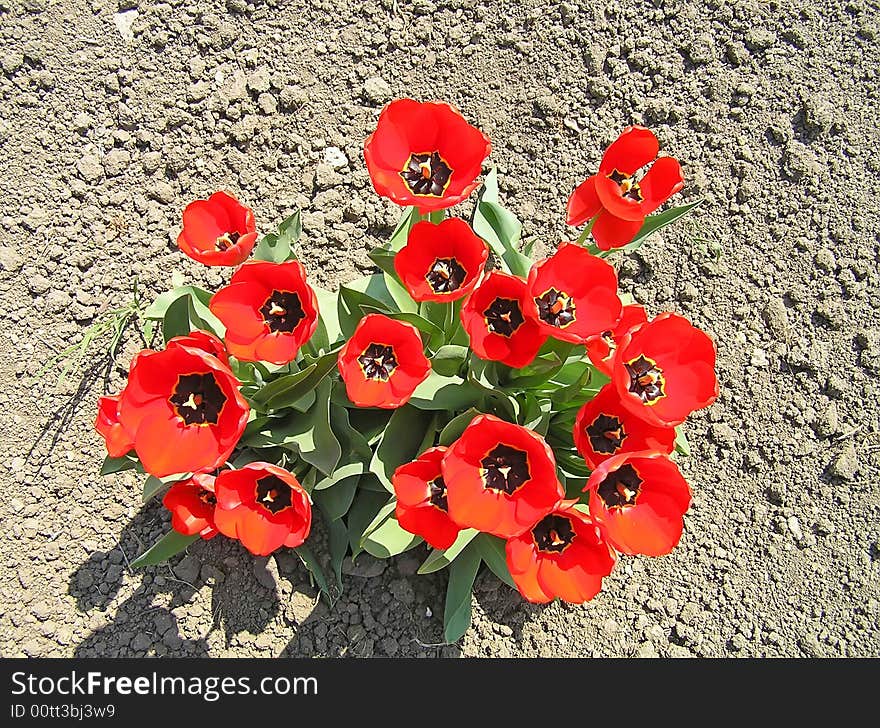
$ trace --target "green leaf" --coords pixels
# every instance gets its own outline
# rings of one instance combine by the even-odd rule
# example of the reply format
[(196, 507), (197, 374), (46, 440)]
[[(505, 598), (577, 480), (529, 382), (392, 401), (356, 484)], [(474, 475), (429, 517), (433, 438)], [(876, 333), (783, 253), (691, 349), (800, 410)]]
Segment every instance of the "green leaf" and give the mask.
[(396, 227), (389, 240), (388, 247), (391, 251), (397, 252), (406, 244), (410, 230), (416, 223), (422, 219), (417, 207), (409, 207), (404, 209)]
[(297, 554), (304, 565), (310, 573), (320, 590), (330, 599), (330, 595), (329, 586), (326, 577), (319, 561), (308, 546), (304, 544), (293, 549)]
[(445, 377), (432, 370), (429, 375), (415, 390), (409, 402), (414, 407), (426, 410), (457, 410), (471, 406), (475, 403), (479, 395), (478, 391), (474, 389), (466, 382), (459, 377)]
[(380, 308), (376, 308), (370, 305), (362, 304), (360, 307), (364, 313), (380, 313), (392, 319), (402, 321), (410, 324), (414, 326), (421, 332), (427, 335), (431, 344), (442, 342), (443, 330), (428, 320), (415, 313), (409, 312), (388, 312)]
[(188, 296), (182, 296), (171, 303), (166, 310), (162, 323), (162, 330), (165, 343), (174, 337), (187, 334), (191, 331), (189, 315), (189, 300)]
[(686, 215), (704, 202), (702, 198), (692, 203), (677, 207), (671, 208), (661, 213), (647, 217), (643, 225), (631, 242), (619, 249), (624, 252), (631, 252), (639, 248), (651, 234), (671, 224)]
[(172, 530), (159, 539), (152, 547), (131, 562), (132, 568), (158, 564), (181, 552), (198, 539), (198, 535), (189, 536), (181, 534), (176, 531)]
[(296, 259), (293, 247), (300, 237), (302, 232), (301, 219), (301, 213), (298, 209), (294, 214), (287, 218), (279, 227), (278, 233), (271, 233), (263, 236), (254, 249), (253, 255), (255, 259), (269, 262), (278, 263)]
[(398, 466), (412, 460), (419, 454), (418, 449), (422, 443), (433, 419), (431, 415), (407, 404), (395, 410), (390, 418), (371, 462), (370, 469), (380, 480), (389, 492), (393, 492), (391, 477)]
[(280, 377), (258, 391), (252, 399), (259, 408), (266, 411), (278, 410), (291, 406), (309, 393), (316, 389), (326, 376), (337, 367), (338, 351), (332, 351), (323, 355), (304, 369), (296, 373)]
[(330, 559), (338, 589), (342, 591), (342, 564), (345, 556), (348, 550), (349, 542), (348, 530), (344, 521), (340, 519), (327, 522)]
[(356, 474), (345, 478), (327, 488), (313, 491), (313, 498), (321, 507), (330, 521), (338, 520), (346, 514), (351, 506), (356, 493), (360, 474)]
[(444, 376), (458, 376), (464, 365), (467, 359), (468, 353), (468, 348), (464, 346), (450, 345), (446, 345), (440, 347), (431, 358), (432, 369), (437, 373)]
[(691, 454), (691, 449), (686, 436), (685, 430), (683, 425), (678, 425), (675, 429), (676, 435), (674, 443), (674, 447), (675, 451), (688, 458)]
[(281, 446), (293, 452), (326, 475), (332, 474), (342, 454), (341, 446), (330, 425), (330, 396), (331, 384), (325, 378), (315, 391), (316, 398), (315, 405), (306, 413), (293, 412), (283, 417), (273, 418), (258, 432), (249, 437), (245, 444), (255, 447), (266, 447)]
[(364, 534), (380, 512), (388, 503), (388, 493), (383, 489), (381, 493), (365, 487), (368, 479), (366, 475), (357, 493), (346, 520), (348, 529), (349, 541), (353, 558), (362, 550), (361, 543)]
[(395, 274), (383, 273), (386, 288), (393, 299), (397, 309), (401, 312), (415, 314), (418, 310), (418, 305), (413, 299), (407, 290), (397, 278)]
[(427, 558), (420, 567), (417, 573), (422, 574), (427, 574), (436, 572), (445, 568), (475, 539), (480, 532), (475, 529), (470, 528), (460, 531), (456, 539), (450, 547), (444, 550), (433, 549)]
[(104, 476), (128, 470), (135, 468), (139, 465), (139, 461), (133, 456), (126, 455), (116, 458), (107, 456), (103, 462), (98, 475)]
[(146, 503), (161, 491), (168, 487), (169, 483), (162, 480), (154, 476), (149, 475), (144, 484), (142, 496), (142, 502)]
[(472, 590), (481, 560), (477, 549), (470, 545), (449, 565), (449, 576), (444, 613), (444, 636), (447, 643), (454, 643), (464, 636), (471, 624), (471, 606)]
[(526, 277), (531, 267), (532, 260), (517, 249), (523, 226), (513, 213), (501, 206), (498, 202), (497, 170), (493, 169), (487, 176), (478, 198), (472, 222), (472, 226), (476, 234), (487, 242), (493, 252), (500, 260), (505, 270), (516, 275)]
[(377, 558), (389, 558), (404, 552), (422, 542), (422, 538), (403, 529), (393, 515), (389, 515), (378, 527), (370, 531), (363, 539), (361, 544), (363, 549)]
[(225, 332), (225, 328), (220, 320), (205, 306), (200, 306), (197, 299), (191, 296), (187, 296), (186, 299), (188, 306), (188, 314), (191, 330), (200, 330), (209, 332), (222, 337)]
[(496, 576), (511, 587), (517, 588), (510, 574), (506, 559), (506, 554), (505, 541), (501, 539), (486, 533), (481, 533), (474, 542), (480, 556), (483, 561)]
[(520, 424), (537, 433), (543, 436), (546, 435), (549, 426), (552, 413), (552, 402), (548, 399), (539, 399), (531, 394), (527, 394), (524, 408), (520, 414)]
[(384, 272), (390, 275), (396, 275), (396, 270), (394, 264), (394, 260), (396, 256), (396, 251), (390, 249), (385, 247), (377, 247), (368, 253), (368, 257)]
[(313, 287), (318, 302), (319, 314), (319, 324), (315, 334), (318, 338), (317, 346), (322, 347), (332, 346), (341, 339), (344, 338), (339, 319), (337, 295), (318, 287)]
[(473, 418), (481, 414), (476, 408), (471, 408), (456, 416), (449, 421), (441, 431), (439, 435), (439, 444), (448, 447), (460, 437), (465, 428), (469, 425)]

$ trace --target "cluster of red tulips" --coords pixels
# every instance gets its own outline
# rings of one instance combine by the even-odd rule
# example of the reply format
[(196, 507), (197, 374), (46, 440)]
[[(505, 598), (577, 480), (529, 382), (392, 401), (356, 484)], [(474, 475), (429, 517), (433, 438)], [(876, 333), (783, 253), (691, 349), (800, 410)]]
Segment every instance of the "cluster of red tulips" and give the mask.
[[(576, 414), (571, 439), (589, 475), (575, 498), (562, 482), (553, 446), (540, 434), (500, 412), (478, 411), (452, 442), (442, 445), (430, 437), (413, 460), (396, 466), (390, 478), (393, 513), (399, 527), (439, 550), (449, 549), (469, 529), (503, 539), (509, 576), (528, 600), (541, 603), (557, 597), (576, 604), (593, 598), (621, 554), (663, 555), (678, 543), (691, 490), (670, 456), (675, 446), (677, 425), (716, 398), (715, 349), (711, 339), (680, 315), (666, 312), (650, 320), (643, 306), (621, 303), (614, 268), (600, 256), (633, 241), (651, 214), (684, 185), (678, 161), (659, 152), (656, 136), (644, 127), (629, 127), (607, 148), (597, 173), (575, 189), (568, 203), (568, 224), (588, 224), (579, 242), (564, 242), (548, 257), (516, 270), (504, 265), (505, 252), (492, 247), (463, 219), (445, 216), (446, 209), (470, 197), (491, 147), (488, 138), (448, 105), (404, 99), (387, 105), (363, 151), (376, 192), (407, 208), (411, 222), (389, 272), (417, 313), (361, 309), (352, 333), (326, 342), (326, 356), (334, 356), (347, 407), (394, 410), (405, 406), (436, 368), (437, 346), (430, 344), (419, 313), (441, 306), (447, 331), (463, 331), (470, 357), (513, 372), (528, 371), (555, 340), (571, 347), (569, 356), (589, 364), (593, 385)], [(177, 246), (188, 256), (207, 265), (237, 266), (228, 283), (211, 296), (206, 306), (219, 325), (212, 332), (198, 328), (167, 338), (163, 351), (143, 350), (133, 358), (126, 387), (118, 396), (100, 398), (96, 427), (105, 439), (109, 457), (135, 459), (146, 473), (171, 484), (163, 499), (177, 533), (207, 539), (219, 533), (239, 540), (251, 553), (265, 555), (282, 546), (299, 547), (308, 537), (312, 519), (311, 487), (278, 462), (233, 463), (246, 448), (243, 433), (278, 413), (260, 411), (257, 390), (280, 376), (296, 377), (305, 352), (316, 354), (315, 333), (326, 328), (327, 312), (293, 253), (283, 259), (248, 260), (258, 243), (254, 212), (223, 191), (187, 206)], [(259, 368), (258, 382), (249, 390), (235, 374), (243, 362)], [(490, 251), (501, 264), (487, 272)], [(461, 416), (464, 407), (446, 413), (447, 420)]]

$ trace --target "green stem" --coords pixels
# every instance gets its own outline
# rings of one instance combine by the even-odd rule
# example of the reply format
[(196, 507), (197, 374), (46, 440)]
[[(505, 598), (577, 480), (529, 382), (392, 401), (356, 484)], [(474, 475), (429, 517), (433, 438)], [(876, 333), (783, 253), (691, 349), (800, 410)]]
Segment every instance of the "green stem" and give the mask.
[(577, 245), (583, 246), (590, 234), (594, 225), (598, 215), (589, 221), (579, 237), (576, 242)]

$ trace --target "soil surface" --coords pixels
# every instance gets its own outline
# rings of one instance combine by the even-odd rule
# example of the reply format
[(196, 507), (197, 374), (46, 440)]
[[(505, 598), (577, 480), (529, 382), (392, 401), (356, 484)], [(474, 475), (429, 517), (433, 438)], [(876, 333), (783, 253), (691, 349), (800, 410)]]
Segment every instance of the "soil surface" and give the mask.
[[(0, 462), (3, 568), (0, 572), (0, 652), (5, 656), (301, 656), (877, 656), (880, 643), (880, 490), (880, 306), (876, 188), (880, 168), (878, 4), (869, 0), (814, 2), (595, 2), (406, 0), (169, 0), (0, 0), (0, 361)], [(624, 558), (598, 598), (584, 606), (531, 606), (492, 577), (477, 579), (473, 627), (457, 646), (441, 644), (445, 573), (416, 577), (422, 548), (385, 563), (363, 558), (347, 566), (346, 591), (332, 608), (318, 601), (306, 572), (292, 553), (258, 560), (227, 540), (196, 544), (170, 565), (132, 572), (126, 564), (168, 526), (159, 502), (142, 507), (137, 476), (98, 477), (103, 442), (92, 429), (97, 395), (121, 388), (129, 359), (142, 343), (130, 329), (113, 363), (80, 364), (58, 385), (58, 367), (39, 375), (52, 354), (77, 341), (100, 313), (130, 301), (133, 278), (150, 297), (170, 287), (172, 276), (216, 288), (230, 271), (204, 268), (175, 249), (184, 204), (224, 187), (252, 206), (266, 231), (299, 205), (304, 211), (303, 259), (314, 281), (329, 288), (370, 268), (366, 252), (390, 233), (399, 211), (372, 191), (361, 149), (384, 102), (399, 96), (450, 101), (491, 136), (505, 202), (546, 249), (573, 234), (563, 223), (566, 195), (596, 167), (604, 147), (629, 123), (645, 123), (683, 164), (688, 184), (676, 204), (704, 196), (706, 204), (675, 229), (656, 235), (635, 254), (614, 256), (623, 287), (652, 310), (680, 310), (718, 339), (720, 401), (688, 422), (693, 457), (679, 460), (695, 491), (681, 545), (667, 558)]]

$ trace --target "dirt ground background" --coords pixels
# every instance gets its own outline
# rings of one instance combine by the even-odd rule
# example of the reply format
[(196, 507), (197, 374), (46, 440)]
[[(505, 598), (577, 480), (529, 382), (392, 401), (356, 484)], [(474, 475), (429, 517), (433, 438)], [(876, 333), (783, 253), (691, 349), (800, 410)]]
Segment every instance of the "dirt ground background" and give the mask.
[[(880, 490), (880, 355), (877, 188), (880, 170), (878, 4), (869, 0), (814, 2), (597, 2), (418, 0), (292, 2), (233, 0), (0, 0), (0, 362), (0, 502), (3, 568), (0, 574), (0, 652), (5, 656), (301, 656), (877, 656), (880, 643)], [(198, 543), (172, 565), (130, 573), (128, 561), (165, 528), (167, 517), (158, 503), (141, 508), (139, 480), (130, 475), (100, 479), (101, 440), (91, 428), (97, 395), (119, 389), (138, 338), (131, 332), (108, 375), (99, 367), (56, 387), (56, 373), (33, 379), (50, 354), (79, 339), (101, 310), (128, 302), (134, 275), (152, 295), (169, 288), (172, 272), (215, 287), (230, 273), (202, 268), (173, 248), (183, 206), (224, 187), (252, 206), (264, 231), (300, 205), (305, 212), (304, 260), (316, 283), (330, 288), (370, 267), (366, 252), (391, 231), (398, 211), (373, 193), (360, 151), (383, 103), (400, 96), (451, 101), (491, 136), (505, 202), (548, 247), (572, 234), (564, 225), (565, 197), (597, 164), (603, 149), (627, 123), (642, 122), (657, 130), (663, 149), (683, 160), (687, 185), (679, 203), (702, 196), (708, 203), (675, 230), (653, 238), (637, 254), (616, 257), (622, 285), (653, 311), (677, 309), (718, 338), (721, 399), (688, 425), (694, 455), (681, 463), (695, 490), (680, 548), (664, 559), (624, 558), (600, 596), (587, 606), (532, 607), (494, 579), (478, 579), (472, 628), (458, 646), (441, 646), (444, 575), (415, 576), (421, 549), (386, 563), (358, 560), (334, 609), (317, 602), (305, 571), (291, 554), (256, 560), (233, 542)]]

